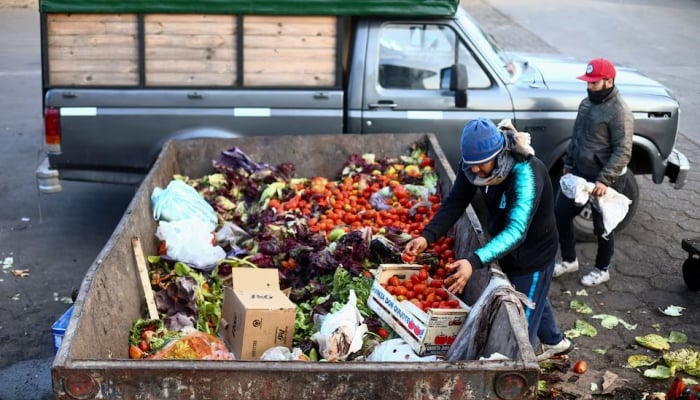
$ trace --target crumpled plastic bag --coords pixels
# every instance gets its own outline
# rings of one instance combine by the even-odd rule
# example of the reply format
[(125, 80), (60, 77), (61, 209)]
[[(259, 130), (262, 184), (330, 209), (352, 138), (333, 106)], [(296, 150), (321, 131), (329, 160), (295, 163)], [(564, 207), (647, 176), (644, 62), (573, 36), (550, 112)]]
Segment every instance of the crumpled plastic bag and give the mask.
[(264, 351), (259, 360), (266, 361), (310, 361), (310, 359), (303, 353), (301, 349), (297, 347), (291, 350), (284, 346), (276, 346), (268, 349)]
[(321, 356), (328, 361), (342, 361), (349, 355), (362, 349), (364, 334), (368, 332), (367, 326), (357, 307), (357, 298), (354, 290), (350, 290), (349, 298), (347, 303), (342, 308), (336, 312), (323, 315), (318, 314), (314, 315), (314, 323), (318, 331), (312, 335), (312, 339), (318, 343)]
[(563, 194), (574, 201), (578, 205), (584, 205), (590, 200), (593, 207), (600, 211), (603, 219), (604, 227), (604, 232), (603, 237), (607, 237), (624, 218), (626, 215), (632, 202), (629, 198), (610, 187), (606, 190), (606, 194), (601, 197), (593, 197), (589, 195), (595, 187), (594, 183), (589, 182), (582, 178), (571, 174), (566, 174), (560, 178), (560, 184)]
[(170, 342), (154, 355), (148, 358), (153, 360), (162, 359), (182, 359), (205, 360), (235, 360), (233, 354), (229, 352), (222, 340), (210, 334), (196, 330), (192, 330), (185, 335)]
[(429, 356), (418, 356), (413, 350), (410, 345), (400, 338), (384, 340), (383, 342), (376, 346), (368, 356), (366, 361), (383, 362), (418, 362), (437, 361), (437, 356), (433, 355)]
[(576, 204), (580, 206), (584, 205), (590, 200), (590, 194), (596, 186), (592, 183), (587, 181), (583, 178), (569, 173), (560, 178), (560, 186), (563, 194), (568, 198), (573, 199)]
[(154, 188), (151, 198), (154, 219), (158, 221), (166, 221), (170, 222), (191, 219), (197, 219), (215, 226), (218, 222), (218, 216), (212, 206), (192, 187), (180, 180), (174, 179), (169, 183), (165, 189), (158, 187)]
[(632, 202), (629, 198), (622, 194), (611, 188), (608, 188), (605, 195), (601, 197), (594, 197), (591, 204), (600, 211), (603, 218), (604, 230), (603, 238), (607, 237), (625, 217)]
[(198, 269), (206, 271), (210, 271), (215, 267), (216, 263), (226, 257), (226, 253), (222, 247), (217, 245), (212, 245), (214, 226), (209, 223), (196, 219), (186, 219), (172, 222), (164, 221), (160, 221), (155, 235), (161, 240), (165, 242), (167, 256), (175, 260), (187, 263)]

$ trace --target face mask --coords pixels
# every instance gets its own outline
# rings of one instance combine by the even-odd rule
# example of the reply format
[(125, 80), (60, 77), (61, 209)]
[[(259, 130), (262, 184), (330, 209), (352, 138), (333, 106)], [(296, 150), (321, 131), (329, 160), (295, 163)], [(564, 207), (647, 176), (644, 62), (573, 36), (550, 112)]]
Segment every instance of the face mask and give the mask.
[(587, 91), (589, 100), (593, 103), (597, 104), (602, 103), (602, 102), (612, 91), (614, 87), (609, 87), (611, 88), (607, 88), (597, 91), (593, 91), (589, 89)]

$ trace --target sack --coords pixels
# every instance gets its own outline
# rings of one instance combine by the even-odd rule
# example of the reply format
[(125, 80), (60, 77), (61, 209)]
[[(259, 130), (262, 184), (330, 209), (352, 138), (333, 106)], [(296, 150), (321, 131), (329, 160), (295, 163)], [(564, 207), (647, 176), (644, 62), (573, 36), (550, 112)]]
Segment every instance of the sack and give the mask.
[(158, 187), (154, 188), (151, 198), (153, 206), (153, 216), (156, 221), (178, 221), (188, 219), (197, 219), (212, 225), (211, 232), (219, 221), (216, 213), (212, 206), (192, 187), (180, 180), (175, 179), (171, 181), (165, 189)]

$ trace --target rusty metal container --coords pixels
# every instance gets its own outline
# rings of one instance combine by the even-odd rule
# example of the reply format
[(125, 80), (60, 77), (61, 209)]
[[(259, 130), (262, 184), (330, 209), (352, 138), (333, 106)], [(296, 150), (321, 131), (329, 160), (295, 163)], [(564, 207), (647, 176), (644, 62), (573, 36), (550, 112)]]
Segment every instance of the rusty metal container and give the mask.
[[(501, 353), (507, 360), (478, 360), (421, 363), (221, 361), (179, 360), (131, 360), (128, 356), (128, 335), (133, 321), (141, 317), (146, 304), (140, 293), (139, 279), (131, 241), (133, 237), (139, 237), (145, 254), (157, 254), (156, 222), (152, 215), (150, 196), (155, 187), (166, 187), (175, 173), (195, 177), (213, 172), (212, 162), (223, 150), (236, 146), (256, 160), (272, 164), (293, 162), (298, 176), (323, 176), (335, 179), (352, 153), (374, 152), (378, 157), (399, 156), (412, 144), (419, 141), (427, 142), (430, 156), (435, 160), (442, 188), (447, 193), (455, 176), (433, 134), (404, 134), (353, 135), (349, 134), (254, 137), (231, 139), (199, 139), (166, 143), (154, 166), (141, 184), (114, 232), (84, 277), (65, 335), (52, 366), (53, 393), (56, 399), (316, 399), (320, 400), (435, 399), (536, 399), (539, 367), (516, 307), (504, 302), (496, 315), (482, 354)], [(463, 255), (484, 241), (480, 222), (470, 206), (454, 229), (457, 256)], [(475, 301), (488, 282), (488, 277), (470, 280), (469, 296)]]

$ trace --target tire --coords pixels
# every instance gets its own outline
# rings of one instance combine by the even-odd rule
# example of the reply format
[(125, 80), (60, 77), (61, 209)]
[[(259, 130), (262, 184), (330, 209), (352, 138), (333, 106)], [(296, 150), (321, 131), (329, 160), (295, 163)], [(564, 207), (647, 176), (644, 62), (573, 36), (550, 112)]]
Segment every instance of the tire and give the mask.
[[(593, 232), (592, 210), (589, 202), (581, 211), (578, 216), (574, 219), (573, 224), (574, 231), (577, 241), (582, 242), (595, 242), (597, 239)], [(618, 225), (615, 229), (616, 232), (622, 231), (630, 222), (636, 213), (639, 202), (639, 190), (637, 182), (633, 172), (628, 170), (625, 187), (623, 194), (629, 198), (632, 202), (629, 207), (627, 215)], [(559, 196), (560, 188), (558, 183), (560, 175), (553, 179), (553, 186), (555, 183), (555, 196)]]

